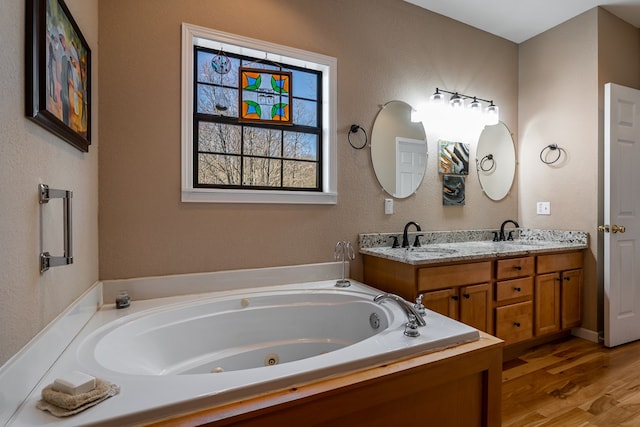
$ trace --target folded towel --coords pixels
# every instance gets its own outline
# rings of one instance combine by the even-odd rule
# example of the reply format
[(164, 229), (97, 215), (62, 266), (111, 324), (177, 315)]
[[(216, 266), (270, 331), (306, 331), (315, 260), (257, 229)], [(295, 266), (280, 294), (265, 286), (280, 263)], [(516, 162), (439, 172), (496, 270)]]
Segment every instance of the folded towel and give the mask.
[(37, 408), (50, 413), (58, 417), (62, 417), (69, 416), (84, 411), (84, 410), (97, 404), (110, 397), (118, 394), (120, 390), (118, 386), (107, 381), (97, 378), (95, 388), (87, 392), (74, 395), (58, 391), (53, 388), (53, 384), (46, 386), (42, 391), (42, 399), (36, 404)]

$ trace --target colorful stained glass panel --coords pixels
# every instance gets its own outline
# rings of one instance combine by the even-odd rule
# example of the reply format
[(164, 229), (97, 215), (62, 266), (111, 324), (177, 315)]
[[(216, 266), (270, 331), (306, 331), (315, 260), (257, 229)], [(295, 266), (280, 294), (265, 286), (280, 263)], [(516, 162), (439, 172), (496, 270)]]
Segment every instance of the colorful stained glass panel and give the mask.
[(241, 85), (239, 93), (239, 121), (245, 122), (262, 123), (292, 124), (292, 97), (291, 93), (292, 81), (292, 72), (241, 67), (239, 70)]

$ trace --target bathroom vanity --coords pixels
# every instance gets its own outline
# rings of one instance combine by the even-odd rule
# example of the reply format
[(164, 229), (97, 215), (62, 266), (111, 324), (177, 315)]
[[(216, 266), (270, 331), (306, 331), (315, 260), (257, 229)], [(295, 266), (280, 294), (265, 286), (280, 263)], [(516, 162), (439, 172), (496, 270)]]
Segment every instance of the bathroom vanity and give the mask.
[[(360, 252), (364, 255), (364, 282), (380, 289), (397, 294), (412, 302), (421, 294), (423, 304), (430, 309), (456, 319), (503, 339), (507, 349), (527, 346), (579, 326), (582, 320), (583, 251), (587, 246), (587, 233), (567, 232), (545, 233), (523, 230), (520, 239), (503, 242), (494, 242), (490, 240), (450, 241), (431, 243), (421, 247), (393, 248), (388, 247), (363, 244), (362, 235)], [(437, 241), (441, 237), (426, 236)]]

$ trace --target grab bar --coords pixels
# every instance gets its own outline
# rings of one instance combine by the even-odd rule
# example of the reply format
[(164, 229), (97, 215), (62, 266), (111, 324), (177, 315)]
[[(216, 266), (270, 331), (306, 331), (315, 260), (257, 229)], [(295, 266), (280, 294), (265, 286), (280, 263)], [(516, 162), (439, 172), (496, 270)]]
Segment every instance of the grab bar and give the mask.
[(49, 200), (62, 197), (63, 201), (64, 252), (63, 256), (51, 256), (50, 253), (42, 250), (42, 238), (41, 241), (41, 250), (39, 262), (40, 266), (40, 274), (46, 271), (51, 267), (73, 264), (72, 245), (72, 205), (71, 201), (73, 196), (73, 192), (66, 190), (51, 189), (45, 184), (39, 184), (39, 202), (41, 205), (49, 202)]

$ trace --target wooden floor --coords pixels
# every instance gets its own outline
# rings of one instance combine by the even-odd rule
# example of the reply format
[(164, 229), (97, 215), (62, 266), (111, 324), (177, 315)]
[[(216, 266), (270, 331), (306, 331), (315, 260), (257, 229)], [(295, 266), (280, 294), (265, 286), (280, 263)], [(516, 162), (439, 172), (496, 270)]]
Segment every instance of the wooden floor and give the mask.
[(561, 426), (565, 427), (582, 426), (640, 426), (640, 341), (611, 349), (579, 338), (571, 337), (558, 342), (537, 347), (517, 359), (506, 362), (503, 366), (502, 426)]

